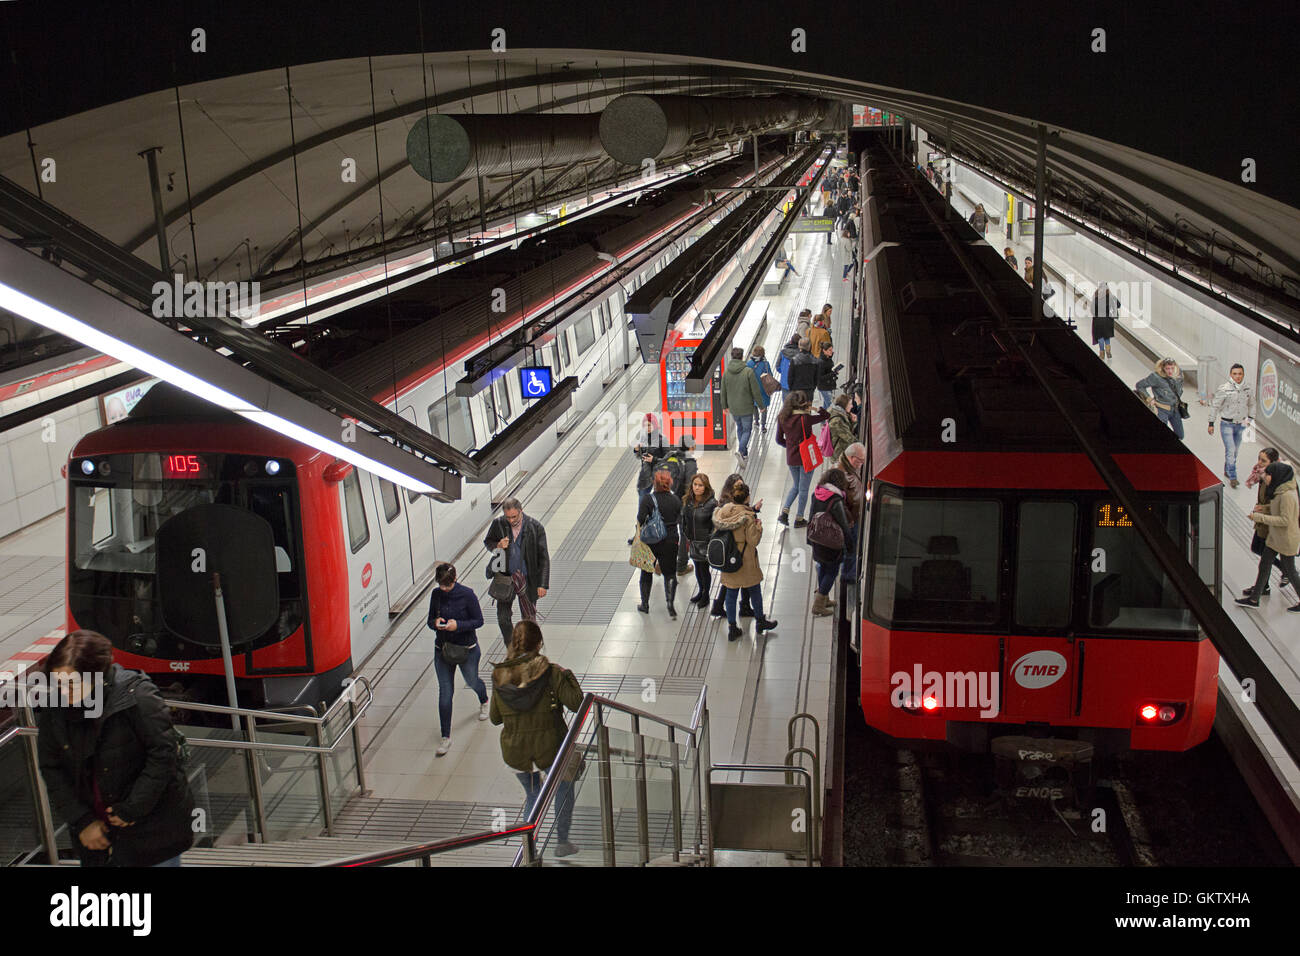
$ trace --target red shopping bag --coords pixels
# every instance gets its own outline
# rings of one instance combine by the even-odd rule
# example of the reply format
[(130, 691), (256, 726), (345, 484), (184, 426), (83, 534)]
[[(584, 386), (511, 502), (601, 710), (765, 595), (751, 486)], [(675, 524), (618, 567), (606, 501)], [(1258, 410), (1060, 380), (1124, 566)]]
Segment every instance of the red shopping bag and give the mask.
[(806, 437), (799, 443), (799, 453), (805, 472), (811, 473), (823, 462), (824, 456), (818, 444), (817, 436), (808, 434), (807, 416), (802, 416), (804, 420), (804, 432)]

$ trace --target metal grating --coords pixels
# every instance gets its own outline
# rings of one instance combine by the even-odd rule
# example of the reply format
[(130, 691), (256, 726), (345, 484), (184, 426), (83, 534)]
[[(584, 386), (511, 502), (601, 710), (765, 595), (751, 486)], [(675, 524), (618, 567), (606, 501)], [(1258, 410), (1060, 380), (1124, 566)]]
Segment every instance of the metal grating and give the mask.
[(11, 555), (0, 559), (0, 615), (17, 614), (37, 614), (63, 602), (63, 577), (61, 572), (63, 561), (60, 557), (22, 555)]

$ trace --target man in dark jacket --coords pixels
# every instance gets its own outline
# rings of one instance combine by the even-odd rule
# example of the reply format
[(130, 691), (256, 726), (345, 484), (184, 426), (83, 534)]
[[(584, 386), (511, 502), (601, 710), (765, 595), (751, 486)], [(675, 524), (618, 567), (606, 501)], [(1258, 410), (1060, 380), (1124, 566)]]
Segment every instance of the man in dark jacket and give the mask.
[(799, 340), (799, 351), (791, 360), (789, 368), (789, 390), (794, 391), (802, 391), (810, 396), (815, 393), (819, 369), (818, 362), (811, 353), (809, 339), (805, 337)]
[(147, 676), (112, 663), (112, 644), (94, 631), (73, 631), (50, 654), (43, 677), (54, 680), (84, 679), (93, 673), (102, 687), (102, 699), (94, 702), (73, 692), (68, 699), (38, 710), (38, 759), (54, 814), (67, 823), (83, 866), (180, 866), (180, 854), (193, 845), (193, 802), (180, 756), (180, 738), (173, 729), (168, 706)]
[(498, 573), (511, 575), (514, 591), (508, 600), (497, 600), (498, 623), (504, 643), (508, 646), (513, 627), (512, 610), (516, 595), (521, 598), (521, 615), (526, 619), (533, 619), (536, 601), (548, 593), (550, 561), (545, 532), (541, 522), (524, 514), (519, 499), (511, 497), (502, 503), (502, 516), (491, 523), (483, 543), (488, 550), (495, 552), (488, 568), (489, 576)]

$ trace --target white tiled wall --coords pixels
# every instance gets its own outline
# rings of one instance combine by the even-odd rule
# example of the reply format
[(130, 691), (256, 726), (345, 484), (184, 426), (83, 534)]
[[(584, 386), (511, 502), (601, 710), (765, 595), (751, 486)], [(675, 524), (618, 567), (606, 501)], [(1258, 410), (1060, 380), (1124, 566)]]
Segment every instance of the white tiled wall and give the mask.
[[(72, 448), (83, 435), (102, 426), (98, 398), (86, 400), (49, 416), (53, 421), (52, 441), (45, 441), (45, 426), (38, 420), (0, 434), (0, 538), (10, 534), (62, 509), (65, 505), (66, 481), (61, 476), (61, 470)], [(127, 368), (120, 364), (0, 402), (0, 417), (123, 372)]]

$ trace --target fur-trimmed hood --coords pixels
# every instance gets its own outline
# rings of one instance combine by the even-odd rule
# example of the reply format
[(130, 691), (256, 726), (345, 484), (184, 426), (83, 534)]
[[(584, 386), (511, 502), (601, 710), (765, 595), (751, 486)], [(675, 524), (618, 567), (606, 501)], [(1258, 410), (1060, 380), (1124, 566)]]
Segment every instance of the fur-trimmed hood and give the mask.
[(754, 520), (754, 510), (748, 505), (744, 505), (733, 502), (728, 502), (719, 507), (714, 513), (713, 520), (715, 528), (719, 530), (733, 530), (741, 527), (748, 522)]
[(510, 659), (494, 666), (492, 674), (493, 685), (512, 707), (516, 706), (510, 697), (523, 691), (533, 691), (542, 684), (541, 679), (547, 672), (551, 664), (547, 657), (539, 653), (531, 653)]

